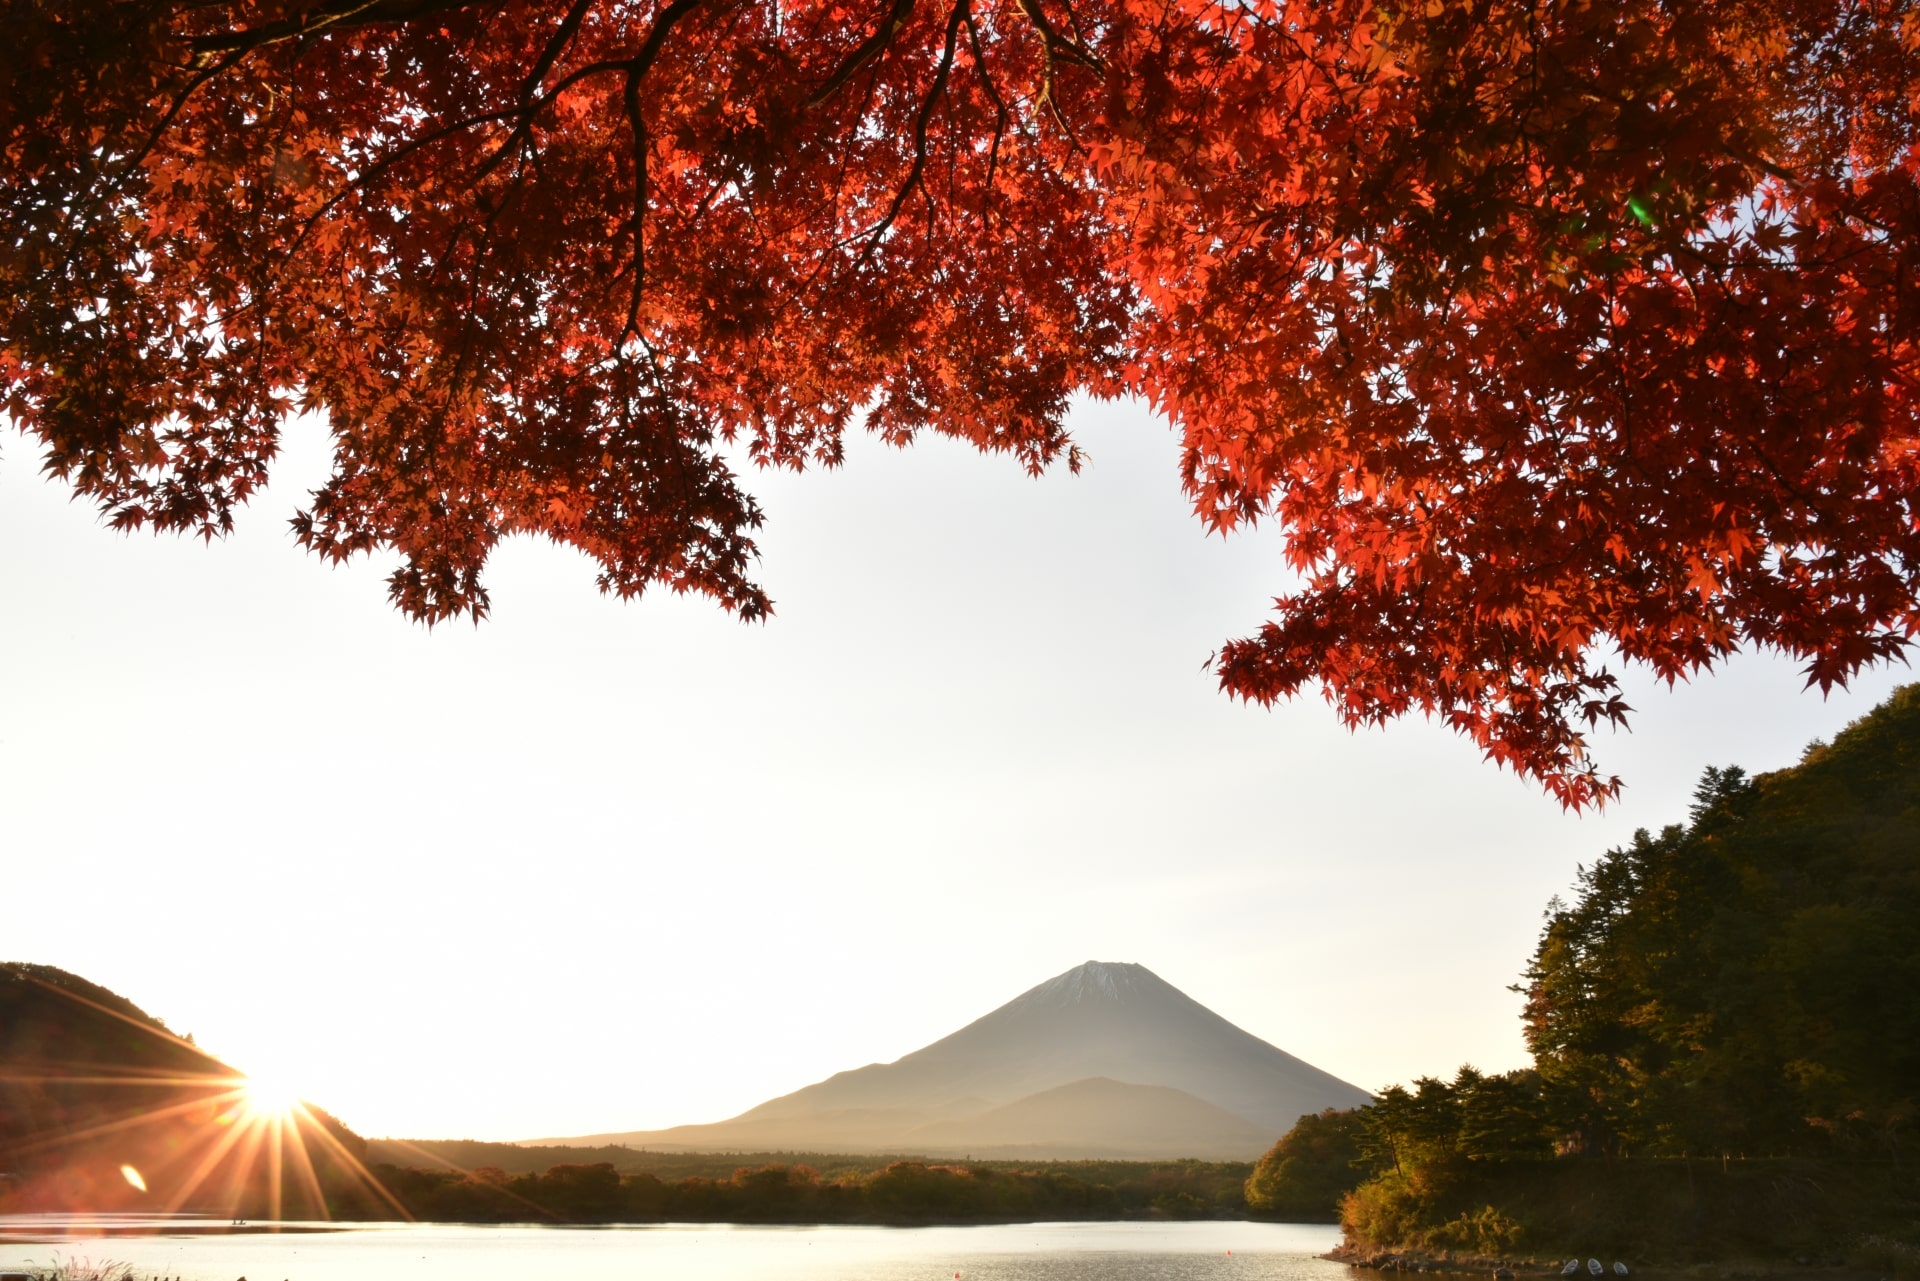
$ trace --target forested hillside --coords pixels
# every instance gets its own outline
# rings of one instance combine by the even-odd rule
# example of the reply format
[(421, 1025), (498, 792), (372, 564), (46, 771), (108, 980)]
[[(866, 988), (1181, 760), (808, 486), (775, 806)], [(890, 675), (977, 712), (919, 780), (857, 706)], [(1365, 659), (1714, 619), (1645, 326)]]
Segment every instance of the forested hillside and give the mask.
[(1737, 767), (1705, 772), (1687, 823), (1637, 837), (1583, 872), (1572, 904), (1555, 904), (1526, 978), (1528, 1039), (1546, 1088), (1571, 1111), (1557, 1136), (1580, 1152), (1627, 1155), (1808, 1155), (1890, 1159), (1899, 1153), (1920, 1099), (1920, 769), (1920, 687), (1908, 686), (1829, 745), (1814, 743), (1797, 767), (1750, 779)]
[(1920, 1090), (1920, 685), (1909, 686), (1829, 743), (1810, 744), (1798, 766), (1751, 778), (1738, 766), (1706, 770), (1686, 823), (1636, 837), (1581, 871), (1570, 902), (1554, 900), (1522, 986), (1532, 1068), (1490, 1076), (1463, 1066), (1451, 1081), (1425, 1077), (1354, 1112), (1307, 1118), (1258, 1167), (1248, 1192), (1256, 1212), (1331, 1211), (1345, 1184), (1342, 1220), (1355, 1247), (1503, 1252), (1609, 1248), (1676, 1257), (1730, 1251), (1840, 1252), (1872, 1239), (1896, 1251), (1920, 1240), (1914, 1125)]

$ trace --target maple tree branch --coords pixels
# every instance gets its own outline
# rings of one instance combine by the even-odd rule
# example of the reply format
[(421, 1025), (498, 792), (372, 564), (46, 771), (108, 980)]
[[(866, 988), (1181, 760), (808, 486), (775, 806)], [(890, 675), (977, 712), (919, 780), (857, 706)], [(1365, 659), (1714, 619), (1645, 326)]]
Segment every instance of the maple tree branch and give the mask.
[(1075, 150), (1084, 150), (1059, 105), (1054, 92), (1056, 52), (1066, 61), (1075, 63), (1098, 74), (1105, 75), (1104, 64), (1078, 41), (1060, 34), (1047, 20), (1037, 0), (1016, 0), (1017, 6), (1033, 25), (1041, 39), (1042, 65), (1041, 85), (1037, 101), (1044, 104)]
[(522, 95), (523, 107), (530, 104), (539, 87), (579, 30), (594, 0), (576, 0), (551, 38), (527, 78)]
[(673, 29), (683, 18), (706, 0), (676, 0), (659, 14), (640, 49), (627, 64), (624, 91), (624, 105), (632, 136), (634, 171), (633, 218), (633, 277), (625, 322), (616, 346), (623, 344), (628, 336), (639, 333), (639, 316), (645, 284), (645, 223), (649, 200), (648, 183), (648, 161), (649, 139), (640, 96), (640, 87)]
[(627, 65), (635, 74), (644, 76), (653, 64), (672, 29), (689, 13), (707, 0), (675, 0), (660, 13), (641, 48)]
[[(1079, 21), (1078, 12), (1071, 0), (1060, 0), (1062, 8), (1066, 11), (1069, 25), (1073, 30), (1076, 39), (1083, 47), (1088, 43)], [(1249, 13), (1244, 9), (1239, 9), (1234, 17), (1241, 21), (1259, 21), (1258, 15)]]
[[(213, 65), (198, 70), (183, 89), (178, 92), (166, 111), (141, 143), (119, 167), (118, 172), (105, 180), (97, 193), (74, 210), (69, 222), (77, 222), (94, 215), (110, 203), (158, 145), (161, 139), (198, 90), (240, 61), (244, 54), (236, 53)], [(61, 266), (63, 272), (71, 268), (81, 242), (77, 236), (70, 245)]]
[(197, 56), (220, 53), (245, 52), (324, 31), (393, 23), (403, 23), (450, 10), (496, 4), (498, 0), (333, 0), (305, 13), (255, 28), (190, 37), (188, 44)]
[(536, 98), (530, 95), (551, 68), (578, 27), (577, 14), (581, 19), (594, 0), (576, 0), (575, 7), (549, 44), (534, 72), (530, 75), (521, 107), (512, 114), (518, 118), (515, 127), (467, 182), (469, 187), (485, 179), (518, 144), (530, 138), (534, 121), (567, 90), (590, 76), (617, 71), (625, 73), (629, 82), (644, 77), (675, 24), (706, 0), (676, 0), (659, 15), (645, 43), (633, 58), (600, 60), (576, 68)]
[[(840, 223), (840, 213), (847, 188), (849, 167), (852, 163), (852, 147), (843, 145), (839, 150), (834, 179), (829, 197), (831, 225), (838, 227)], [(876, 74), (868, 79), (864, 96), (858, 110), (852, 114), (854, 125), (849, 135), (857, 134), (858, 122), (865, 119), (872, 106), (879, 78)], [(815, 268), (807, 277), (808, 286), (812, 285), (830, 269), (833, 260), (830, 255), (824, 254), (817, 259)], [(836, 253), (860, 238), (861, 232), (834, 239), (829, 248)]]
[(998, 89), (987, 63), (976, 21), (971, 8), (970, 0), (960, 0), (975, 64), (986, 92), (996, 109), (996, 124), (989, 155), (989, 163), (984, 186), (983, 218), (990, 216), (994, 180), (997, 170), (997, 155), (1004, 137), (1009, 116), (1009, 110)]
[[(1046, 19), (1039, 0), (1016, 0), (1017, 6), (1038, 31), (1050, 59), (1057, 51), (1063, 60), (1075, 63), (1098, 74), (1105, 74), (1105, 64), (1079, 40), (1062, 34)], [(1073, 14), (1069, 5), (1070, 19)]]
[(245, 53), (236, 53), (209, 66), (199, 69), (187, 86), (178, 93), (168, 109), (141, 145), (121, 167), (120, 175), (107, 188), (103, 195), (107, 199), (118, 189), (119, 184), (145, 161), (195, 93), (208, 82), (238, 63)]
[(641, 104), (639, 89), (642, 76), (630, 71), (625, 82), (624, 104), (632, 135), (634, 174), (633, 219), (633, 274), (625, 323), (615, 346), (622, 346), (629, 335), (638, 333), (639, 315), (645, 283), (645, 220), (648, 203), (648, 136)]
[(289, 259), (320, 221), (338, 204), (349, 197), (364, 190), (380, 175), (411, 154), (431, 144), (482, 124), (512, 119), (516, 113), (508, 111), (496, 111), (463, 118), (400, 145), (352, 177), (346, 185), (320, 205), (302, 224), (289, 243), (285, 256)]
[(803, 107), (808, 110), (817, 109), (842, 88), (860, 68), (877, 56), (889, 45), (911, 16), (914, 0), (894, 0), (892, 8), (880, 26), (864, 40), (841, 62), (816, 91), (805, 100)]
[(548, 91), (512, 110), (494, 113), (499, 119), (514, 119), (515, 126), (466, 182), (465, 186), (470, 187), (482, 181), (521, 143), (530, 139), (533, 122), (564, 93), (578, 83), (595, 75), (628, 71), (633, 63), (626, 59), (610, 59), (593, 62), (576, 68), (561, 79)]
[(968, 0), (958, 0), (950, 14), (946, 27), (944, 50), (933, 82), (916, 115), (914, 129), (914, 160), (904, 183), (895, 196), (887, 213), (867, 236), (867, 245), (861, 256), (863, 262), (869, 259), (915, 189), (921, 185), (926, 163), (928, 127), (933, 113), (944, 93), (954, 62), (958, 34)]

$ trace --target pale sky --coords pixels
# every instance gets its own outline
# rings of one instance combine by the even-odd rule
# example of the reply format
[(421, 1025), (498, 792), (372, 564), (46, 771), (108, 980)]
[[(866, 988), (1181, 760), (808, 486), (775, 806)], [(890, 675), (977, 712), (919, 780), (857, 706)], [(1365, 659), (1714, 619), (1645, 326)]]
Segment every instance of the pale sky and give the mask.
[(902, 452), (857, 438), (841, 471), (749, 478), (769, 515), (760, 570), (778, 611), (768, 625), (742, 625), (699, 598), (603, 599), (578, 554), (522, 539), (495, 556), (491, 621), (423, 630), (386, 604), (387, 559), (332, 569), (293, 547), (285, 520), (326, 473), (322, 431), (296, 429), (274, 482), (224, 544), (114, 534), (40, 474), (33, 446), (9, 431), (0, 443), (0, 959), (56, 964), (123, 994), (241, 1069), (289, 1083), (366, 1135), (514, 1139), (717, 1120), (843, 1069), (898, 1058), (1085, 959), (1138, 961), (1248, 1031), (1368, 1089), (1471, 1063), (1493, 1071), (1525, 1062), (1514, 993), (1549, 897), (1636, 827), (1679, 821), (1703, 765), (1779, 768), (1877, 703), (1909, 673), (1879, 669), (1825, 701), (1783, 660), (1754, 656), (1673, 693), (1629, 671), (1634, 732), (1600, 737), (1598, 757), (1629, 789), (1604, 815), (1573, 816), (1442, 729), (1416, 720), (1350, 736), (1316, 694), (1271, 712), (1229, 702), (1202, 665), (1221, 640), (1252, 632), (1286, 582), (1275, 532), (1207, 539), (1178, 490), (1175, 439), (1137, 404), (1081, 406), (1072, 423), (1093, 464), (1032, 481), (1014, 465), (935, 438)]

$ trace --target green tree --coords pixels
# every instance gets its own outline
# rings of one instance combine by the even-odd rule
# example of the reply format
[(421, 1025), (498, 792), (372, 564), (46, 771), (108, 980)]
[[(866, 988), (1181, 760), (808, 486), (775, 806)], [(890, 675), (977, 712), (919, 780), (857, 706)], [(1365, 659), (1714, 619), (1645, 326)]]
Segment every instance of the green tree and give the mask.
[(1486, 1076), (1463, 1067), (1454, 1085), (1459, 1105), (1458, 1152), (1471, 1160), (1536, 1159), (1552, 1155), (1553, 1108), (1543, 1079), (1532, 1069)]
[(1341, 1198), (1362, 1181), (1362, 1118), (1359, 1109), (1329, 1109), (1302, 1117), (1261, 1159), (1246, 1184), (1245, 1196), (1248, 1209), (1260, 1217), (1291, 1221), (1336, 1221)]
[(1564, 1142), (1570, 1150), (1606, 1155), (1635, 1151), (1703, 1154), (1811, 1151), (1895, 1138), (1920, 1097), (1920, 946), (1911, 927), (1920, 906), (1920, 687), (1909, 686), (1827, 745), (1814, 744), (1797, 767), (1750, 779), (1738, 766), (1704, 772), (1686, 825), (1641, 833), (1582, 872), (1574, 901), (1552, 909), (1525, 979), (1527, 1036), (1545, 1086), (1573, 1103)]

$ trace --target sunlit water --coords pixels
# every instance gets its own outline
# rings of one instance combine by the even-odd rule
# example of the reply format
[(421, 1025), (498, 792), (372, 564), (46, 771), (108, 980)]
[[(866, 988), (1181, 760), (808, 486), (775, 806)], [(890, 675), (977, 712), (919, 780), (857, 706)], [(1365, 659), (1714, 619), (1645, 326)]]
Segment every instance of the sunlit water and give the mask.
[[(104, 1235), (102, 1221), (61, 1225), (0, 1217), (0, 1271), (79, 1260), (130, 1264), (137, 1279), (177, 1277), (184, 1281), (489, 1281), (949, 1281), (956, 1273), (965, 1281), (1342, 1281), (1349, 1270), (1316, 1257), (1337, 1244), (1337, 1229), (1325, 1226), (1215, 1222), (1163, 1223), (1070, 1223), (927, 1228), (663, 1226), (588, 1228), (440, 1225), (377, 1225), (299, 1234), (194, 1235), (182, 1225), (148, 1224), (165, 1235)], [(116, 1233), (139, 1225), (123, 1222), (111, 1226)]]

